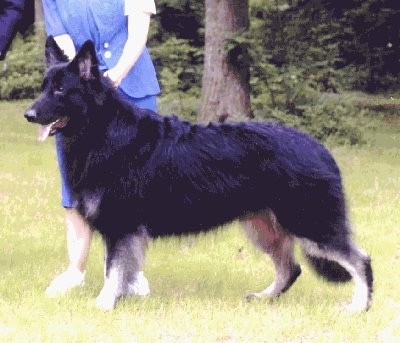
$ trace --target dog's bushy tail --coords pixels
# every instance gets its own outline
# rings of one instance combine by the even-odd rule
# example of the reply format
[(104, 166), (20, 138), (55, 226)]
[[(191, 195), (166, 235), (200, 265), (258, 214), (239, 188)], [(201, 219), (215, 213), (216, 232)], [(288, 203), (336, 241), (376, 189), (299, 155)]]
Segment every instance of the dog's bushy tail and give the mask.
[(352, 277), (348, 271), (337, 262), (326, 258), (318, 257), (311, 255), (303, 246), (302, 248), (303, 252), (307, 260), (312, 267), (317, 273), (319, 275), (323, 277), (327, 280), (331, 282), (346, 282), (351, 281)]

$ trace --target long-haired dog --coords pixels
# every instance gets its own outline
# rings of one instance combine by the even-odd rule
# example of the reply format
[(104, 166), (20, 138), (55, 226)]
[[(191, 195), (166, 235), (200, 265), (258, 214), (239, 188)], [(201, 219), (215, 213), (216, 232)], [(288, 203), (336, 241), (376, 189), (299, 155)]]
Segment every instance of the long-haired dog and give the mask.
[(295, 242), (299, 242), (310, 263), (318, 273), (330, 280), (337, 281), (355, 280), (355, 291), (350, 308), (357, 310), (368, 310), (371, 301), (373, 280), (370, 258), (352, 242), (340, 172), (336, 163), (326, 148), (304, 133), (275, 123), (249, 122), (196, 125), (181, 120), (174, 116), (162, 116), (151, 111), (131, 106), (122, 100), (99, 71), (95, 48), (88, 40), (70, 63), (51, 36), (46, 41), (46, 55), (47, 67), (40, 95), (24, 115), (28, 121), (42, 125), (42, 139), (57, 131), (60, 135), (64, 154), (69, 166), (68, 179), (74, 192), (78, 211), (92, 227), (100, 232), (105, 244), (105, 283), (97, 299), (99, 307), (112, 310), (119, 298), (130, 294), (129, 283), (133, 276), (143, 266), (147, 236), (179, 235), (209, 230), (236, 219), (241, 221), (253, 243), (272, 258), (276, 275), (275, 281), (263, 291), (248, 295), (255, 297), (277, 297), (292, 285), (301, 272), (293, 251)]

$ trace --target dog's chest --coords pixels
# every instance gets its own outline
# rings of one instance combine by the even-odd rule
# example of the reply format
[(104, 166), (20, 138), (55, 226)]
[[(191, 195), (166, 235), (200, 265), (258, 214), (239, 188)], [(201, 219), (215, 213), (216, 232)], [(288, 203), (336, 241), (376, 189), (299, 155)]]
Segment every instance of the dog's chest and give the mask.
[(100, 204), (103, 196), (102, 191), (98, 190), (94, 191), (90, 191), (82, 192), (80, 202), (82, 213), (85, 218), (92, 219), (96, 218), (99, 214)]

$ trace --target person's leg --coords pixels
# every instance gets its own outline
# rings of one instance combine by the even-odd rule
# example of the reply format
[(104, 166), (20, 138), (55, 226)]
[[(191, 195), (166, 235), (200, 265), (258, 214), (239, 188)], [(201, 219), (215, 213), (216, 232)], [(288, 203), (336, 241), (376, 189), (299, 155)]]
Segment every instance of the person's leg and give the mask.
[(71, 190), (67, 182), (66, 169), (67, 168), (57, 134), (56, 141), (57, 155), (61, 179), (61, 192), (62, 198), (61, 203), (65, 210), (67, 247), (68, 257), (68, 266), (66, 270), (52, 280), (46, 291), (47, 296), (54, 296), (65, 293), (72, 288), (82, 285), (84, 281), (86, 262), (89, 251), (91, 241), (93, 232), (90, 227), (74, 208), (75, 205)]
[(67, 247), (69, 264), (66, 270), (54, 278), (46, 290), (46, 294), (51, 297), (64, 294), (72, 288), (83, 285), (84, 281), (86, 262), (89, 251), (93, 230), (90, 227), (78, 213), (74, 208), (66, 208), (66, 229)]
[(69, 262), (69, 267), (81, 273), (85, 272), (86, 263), (88, 255), (93, 232), (90, 227), (85, 221), (79, 213), (73, 208), (66, 208), (66, 216), (67, 238), (67, 246)]

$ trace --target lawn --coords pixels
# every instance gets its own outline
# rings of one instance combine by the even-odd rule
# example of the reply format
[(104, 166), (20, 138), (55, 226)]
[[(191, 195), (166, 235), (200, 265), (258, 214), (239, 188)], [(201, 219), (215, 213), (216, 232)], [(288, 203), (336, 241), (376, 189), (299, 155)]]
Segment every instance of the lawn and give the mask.
[(151, 296), (145, 299), (132, 298), (121, 301), (113, 312), (102, 313), (94, 305), (94, 299), (102, 286), (103, 254), (101, 239), (97, 235), (91, 249), (85, 286), (57, 299), (47, 299), (43, 292), (50, 280), (65, 267), (66, 257), (63, 211), (59, 203), (59, 185), (53, 138), (42, 144), (36, 141), (36, 127), (25, 122), (22, 115), (29, 102), (0, 102), (0, 301), (0, 342), (286, 342), (400, 342), (400, 275), (399, 271), (400, 255), (400, 162), (400, 120), (394, 118), (382, 120), (375, 131), (368, 132), (368, 144), (360, 147), (330, 147), (342, 170), (356, 242), (372, 256), (375, 279), (372, 307), (368, 313), (352, 314), (341, 311), (341, 305), (350, 299), (353, 289), (353, 284), (336, 285), (325, 282), (313, 274), (298, 251), (298, 256), (303, 268), (303, 274), (288, 292), (276, 300), (247, 302), (242, 298), (246, 292), (262, 289), (273, 280), (273, 268), (269, 260), (253, 249), (236, 223), (208, 234), (192, 237), (157, 240), (150, 243), (145, 273), (151, 285)]

